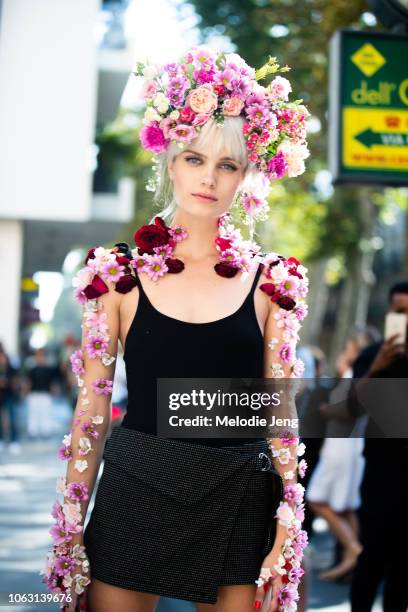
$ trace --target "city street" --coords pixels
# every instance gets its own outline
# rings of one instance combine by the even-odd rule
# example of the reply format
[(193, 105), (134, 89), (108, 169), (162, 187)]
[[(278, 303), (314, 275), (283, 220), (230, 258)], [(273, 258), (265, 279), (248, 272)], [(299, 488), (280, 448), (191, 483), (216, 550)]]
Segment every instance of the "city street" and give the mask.
[[(5, 610), (27, 612), (38, 610), (58, 610), (56, 604), (40, 604), (6, 606), (9, 593), (47, 593), (39, 575), (51, 541), (48, 531), (52, 523), (50, 511), (55, 495), (55, 485), (57, 477), (63, 473), (65, 465), (55, 457), (60, 441), (60, 436), (50, 441), (22, 442), (22, 452), (17, 455), (11, 455), (7, 449), (0, 453), (0, 607)], [(316, 578), (316, 570), (324, 567), (329, 563), (333, 542), (324, 530), (317, 535), (313, 546), (309, 547), (309, 558), (313, 568), (311, 590), (308, 609), (323, 612), (346, 612), (350, 609), (347, 603), (348, 586), (320, 582)], [(194, 610), (194, 606), (185, 602), (161, 600), (157, 612), (187, 612)], [(378, 604), (373, 612), (380, 612), (381, 608)]]

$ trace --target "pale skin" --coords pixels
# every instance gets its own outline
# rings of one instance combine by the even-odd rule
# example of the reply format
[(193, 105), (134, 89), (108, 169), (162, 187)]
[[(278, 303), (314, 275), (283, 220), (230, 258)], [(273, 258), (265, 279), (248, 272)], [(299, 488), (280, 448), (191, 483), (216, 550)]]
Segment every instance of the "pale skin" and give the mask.
[[(233, 313), (240, 307), (249, 291), (256, 273), (251, 272), (245, 280), (240, 273), (233, 278), (227, 279), (215, 274), (213, 267), (220, 259), (213, 241), (217, 235), (217, 218), (228, 210), (245, 175), (245, 168), (236, 160), (228, 157), (226, 151), (217, 156), (209, 149), (197, 149), (193, 147), (194, 152), (183, 151), (169, 163), (168, 170), (178, 205), (172, 225), (181, 225), (187, 229), (189, 238), (177, 244), (174, 256), (185, 262), (185, 268), (181, 274), (167, 274), (154, 283), (145, 273), (140, 275), (141, 282), (150, 301), (157, 310), (173, 318), (192, 323), (201, 323), (223, 318)], [(109, 612), (113, 609), (119, 609), (123, 612), (154, 612), (159, 596), (119, 588), (93, 579), (87, 590), (88, 611), (93, 612)], [(116, 355), (118, 340), (125, 349), (126, 337), (138, 307), (139, 291), (136, 286), (129, 293), (121, 295), (113, 290), (104, 295), (104, 310), (108, 314), (110, 341), (109, 353)], [(218, 600), (215, 605), (197, 604), (197, 612), (251, 612), (255, 600), (263, 601), (265, 592), (254, 585), (221, 586), (218, 590)], [(267, 346), (268, 339), (279, 334), (273, 317), (276, 307), (262, 291), (255, 290), (254, 301), (257, 320), (265, 339), (265, 377), (270, 377), (270, 351)], [(262, 563), (262, 567), (272, 567), (276, 564), (287, 531), (278, 524), (274, 546)], [(97, 399), (105, 402), (104, 413), (108, 415), (110, 408), (109, 397), (103, 396)], [(267, 612), (273, 612), (278, 609), (275, 595)], [(206, 200), (192, 194), (196, 193), (207, 194), (213, 197)], [(274, 593), (279, 587), (281, 578), (277, 577), (274, 582)], [(73, 612), (75, 605), (75, 599), (67, 610)], [(84, 368), (91, 368), (95, 365), (89, 361)], [(257, 286), (266, 281), (261, 275)], [(97, 414), (103, 414), (100, 404)], [(82, 543), (80, 534), (75, 541)]]

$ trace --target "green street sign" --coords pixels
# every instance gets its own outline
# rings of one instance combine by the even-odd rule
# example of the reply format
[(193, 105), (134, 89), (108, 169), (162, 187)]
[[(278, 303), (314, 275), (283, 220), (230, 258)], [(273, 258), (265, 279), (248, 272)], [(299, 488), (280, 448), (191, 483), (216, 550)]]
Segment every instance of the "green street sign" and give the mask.
[(387, 33), (344, 30), (336, 32), (331, 41), (330, 66), (329, 115), (329, 153), (330, 167), (335, 183), (384, 184), (389, 185), (408, 185), (408, 69), (404, 60), (408, 55), (408, 36)]

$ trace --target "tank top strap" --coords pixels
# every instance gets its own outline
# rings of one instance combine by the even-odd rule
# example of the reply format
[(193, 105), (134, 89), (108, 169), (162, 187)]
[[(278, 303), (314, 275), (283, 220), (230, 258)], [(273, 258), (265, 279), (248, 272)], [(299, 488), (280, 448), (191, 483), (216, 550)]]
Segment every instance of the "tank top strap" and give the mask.
[(249, 296), (253, 295), (260, 277), (262, 270), (262, 265), (263, 264), (259, 263), (258, 268), (249, 293)]
[(135, 273), (136, 286), (138, 287), (140, 296), (145, 296), (145, 293), (139, 276), (138, 272), (135, 272)]

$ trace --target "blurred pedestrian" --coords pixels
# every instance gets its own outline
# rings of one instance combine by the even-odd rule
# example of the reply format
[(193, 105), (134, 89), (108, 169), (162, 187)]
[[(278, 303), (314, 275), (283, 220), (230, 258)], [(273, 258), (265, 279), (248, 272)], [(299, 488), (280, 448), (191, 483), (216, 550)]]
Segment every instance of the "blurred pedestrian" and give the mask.
[(360, 505), (360, 488), (364, 466), (362, 454), (364, 444), (361, 437), (346, 437), (351, 433), (355, 420), (345, 411), (347, 394), (350, 385), (348, 380), (352, 375), (352, 367), (360, 351), (368, 345), (377, 335), (375, 330), (362, 328), (354, 331), (347, 340), (344, 348), (338, 357), (336, 364), (336, 378), (338, 382), (330, 393), (328, 403), (320, 407), (321, 412), (327, 419), (325, 438), (320, 453), (319, 461), (308, 486), (306, 498), (310, 507), (315, 514), (325, 519), (341, 547), (340, 559), (336, 559), (334, 566), (321, 573), (318, 577), (323, 580), (337, 580), (349, 574), (356, 565), (358, 556), (362, 549), (359, 539), (359, 526), (356, 512)]
[(18, 392), (19, 379), (17, 369), (11, 364), (10, 359), (3, 346), (0, 342), (0, 451), (4, 449), (6, 440), (5, 436), (4, 427), (5, 416), (7, 417), (9, 434), (9, 451), (12, 453), (20, 453), (19, 435), (17, 421), (17, 412), (19, 399)]
[[(408, 438), (386, 438), (372, 417), (368, 418), (364, 453), (366, 462), (361, 491), (362, 503), (360, 512), (362, 552), (358, 560), (351, 587), (351, 600), (352, 612), (371, 612), (380, 584), (384, 580), (383, 601), (383, 612), (406, 612), (408, 605), (408, 583), (406, 577), (406, 551), (408, 547), (408, 528), (406, 515), (408, 504), (408, 491), (405, 482), (408, 469)], [(408, 378), (408, 355), (407, 344), (398, 343), (396, 335), (388, 339), (373, 343), (361, 352), (353, 366), (353, 378), (361, 379), (356, 386), (367, 384), (370, 378)], [(388, 312), (404, 313), (408, 317), (408, 279), (395, 284), (390, 290)], [(360, 415), (363, 409), (353, 388), (350, 394), (348, 406), (352, 415)], [(389, 406), (383, 405), (385, 411)]]
[(29, 387), (29, 393), (27, 399), (28, 414), (27, 427), (27, 431), (29, 438), (35, 439), (41, 436), (47, 438), (54, 432), (54, 420), (52, 394), (58, 384), (60, 377), (58, 369), (48, 363), (45, 349), (39, 347), (34, 354), (34, 363), (32, 367), (28, 368), (27, 376)]

